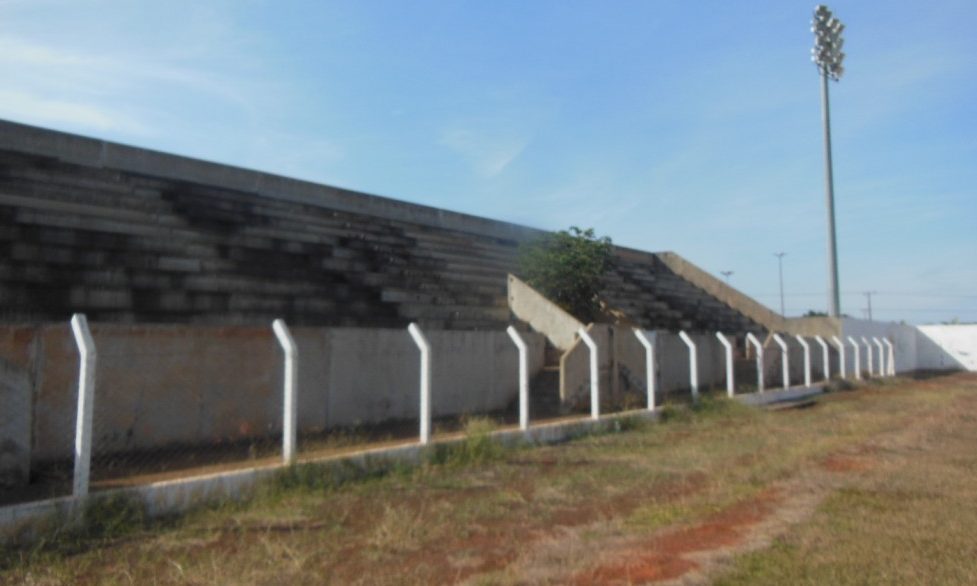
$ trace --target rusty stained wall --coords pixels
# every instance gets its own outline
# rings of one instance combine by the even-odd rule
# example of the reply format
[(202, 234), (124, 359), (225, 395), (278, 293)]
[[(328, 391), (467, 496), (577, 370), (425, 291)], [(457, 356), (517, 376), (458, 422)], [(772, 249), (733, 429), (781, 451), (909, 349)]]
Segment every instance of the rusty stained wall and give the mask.
[[(204, 444), (238, 440), (281, 431), (283, 358), (270, 327), (135, 326), (92, 324), (98, 356), (92, 444), (142, 449), (178, 444)], [(405, 329), (296, 328), (292, 331), (299, 349), (298, 402), (299, 431), (313, 431), (331, 427), (418, 417), (419, 354)], [(30, 460), (39, 461), (70, 457), (74, 440), (77, 393), (78, 354), (68, 325), (0, 327), (0, 357), (6, 369), (5, 381), (16, 375), (27, 381), (29, 396), (4, 418), (30, 430)], [(432, 405), (434, 416), (482, 412), (506, 407), (517, 392), (517, 352), (504, 331), (462, 332), (435, 331), (427, 333), (432, 347)], [(530, 347), (531, 372), (542, 367), (544, 339), (536, 334), (523, 334)]]

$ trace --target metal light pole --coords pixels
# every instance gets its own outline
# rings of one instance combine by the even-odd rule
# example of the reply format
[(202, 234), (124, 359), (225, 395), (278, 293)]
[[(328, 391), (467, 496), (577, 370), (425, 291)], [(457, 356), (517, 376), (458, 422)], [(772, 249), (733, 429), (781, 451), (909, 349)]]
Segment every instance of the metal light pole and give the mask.
[(725, 278), (728, 286), (730, 283), (730, 276), (735, 273), (732, 271), (720, 271), (720, 272)]
[(783, 278), (782, 263), (782, 259), (786, 254), (786, 252), (773, 253), (778, 259), (779, 284), (780, 286), (780, 295), (781, 315), (786, 316), (785, 312), (784, 295)]
[(837, 251), (834, 205), (830, 126), (830, 115), (828, 85), (828, 79), (839, 80), (844, 70), (842, 65), (845, 55), (841, 50), (844, 42), (841, 34), (845, 27), (825, 5), (818, 5), (815, 10), (811, 29), (815, 36), (815, 46), (812, 50), (812, 59), (817, 65), (821, 75), (822, 116), (824, 129), (826, 196), (828, 214), (829, 300), (829, 314), (833, 317), (839, 317), (841, 312), (838, 280)]

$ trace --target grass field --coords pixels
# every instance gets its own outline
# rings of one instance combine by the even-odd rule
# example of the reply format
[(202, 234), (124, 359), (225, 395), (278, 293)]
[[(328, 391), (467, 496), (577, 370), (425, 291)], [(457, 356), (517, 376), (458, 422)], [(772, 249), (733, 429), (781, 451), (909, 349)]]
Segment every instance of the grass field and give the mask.
[(658, 425), (626, 421), (619, 432), (586, 437), (559, 446), (504, 449), (486, 439), (487, 422), (471, 422), (468, 441), (460, 448), (435, 454), (430, 463), (416, 468), (397, 468), (354, 479), (308, 467), (295, 469), (263, 487), (253, 501), (202, 510), (175, 520), (149, 521), (123, 502), (90, 511), (88, 526), (49, 537), (29, 549), (5, 550), (0, 561), (0, 584), (574, 584), (714, 583), (725, 584), (977, 584), (977, 375), (961, 374), (922, 380), (873, 381), (852, 391), (832, 393), (803, 408), (763, 411), (722, 400), (704, 400), (698, 407), (666, 406)]

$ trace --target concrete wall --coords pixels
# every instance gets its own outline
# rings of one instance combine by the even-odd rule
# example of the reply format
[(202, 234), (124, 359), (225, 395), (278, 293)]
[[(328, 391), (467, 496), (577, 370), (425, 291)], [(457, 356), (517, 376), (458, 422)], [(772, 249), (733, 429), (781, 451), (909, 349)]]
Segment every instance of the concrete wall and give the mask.
[(951, 369), (962, 368), (972, 372), (977, 371), (977, 325), (926, 325), (917, 327), (917, 367), (921, 369)]
[(537, 331), (542, 332), (554, 347), (564, 351), (570, 350), (577, 341), (577, 331), (585, 325), (512, 274), (508, 278), (508, 302), (510, 310), (517, 318), (527, 323)]
[(31, 429), (32, 418), (31, 413), (31, 391), (30, 378), (24, 370), (0, 358), (0, 424), (0, 487), (20, 485), (26, 483), (29, 477), (31, 456), (30, 451)]
[[(566, 404), (573, 405), (590, 404), (590, 348), (578, 337), (569, 349), (560, 358), (560, 399)], [(598, 352), (599, 389), (602, 399), (617, 393), (615, 353), (614, 349), (615, 327), (605, 324), (591, 324), (585, 328), (597, 346)]]
[[(859, 342), (861, 349), (861, 364), (863, 372), (867, 369), (867, 365), (864, 346), (861, 342), (862, 336), (870, 339), (874, 336), (880, 339), (887, 338), (893, 343), (896, 369), (897, 373), (909, 372), (923, 368), (931, 368), (920, 363), (918, 348), (918, 329), (914, 326), (903, 324), (872, 321), (849, 318), (843, 318), (841, 322), (842, 334), (846, 343), (846, 362), (851, 373), (854, 362), (854, 352), (847, 339), (849, 335)], [(873, 345), (873, 361), (877, 352)]]
[[(783, 387), (783, 353), (779, 345), (769, 336), (764, 343), (764, 379), (766, 389), (772, 389)], [(803, 347), (793, 334), (779, 334), (787, 345), (789, 386), (803, 385), (805, 381), (804, 372), (804, 351)], [(803, 336), (808, 345), (812, 384), (824, 379), (824, 364), (822, 347), (818, 343), (813, 336)], [(840, 365), (838, 353), (836, 347), (829, 338), (822, 337), (829, 346), (829, 366), (831, 377), (837, 377), (840, 373)], [(846, 362), (846, 373), (851, 374), (851, 362)]]
[[(97, 324), (91, 326), (98, 352), (93, 439), (95, 454), (180, 444), (219, 443), (275, 433), (281, 429), (283, 356), (269, 328), (241, 327), (134, 326)], [(297, 328), (292, 331), (299, 349), (298, 400), (299, 431), (313, 431), (328, 427), (416, 417), (418, 412), (419, 353), (405, 329)], [(16, 417), (6, 403), (0, 445), (22, 446), (25, 424), (33, 431), (29, 457), (36, 461), (66, 458), (72, 453), (77, 391), (78, 356), (67, 325), (0, 327), (0, 357), (3, 361), (0, 384), (5, 399), (19, 393), (31, 399), (19, 399)], [(516, 349), (504, 331), (427, 331), (432, 350), (432, 410), (435, 415), (484, 412), (504, 408), (516, 397), (518, 366)], [(544, 340), (539, 334), (525, 333), (533, 373), (542, 368)], [(5, 469), (20, 470), (20, 463)]]
[[(631, 391), (643, 395), (647, 392), (647, 378), (644, 348), (635, 336), (632, 328), (603, 325), (593, 335), (600, 348), (610, 348), (610, 351), (599, 353), (602, 370), (601, 386), (612, 393)], [(657, 400), (661, 401), (668, 396), (687, 393), (690, 388), (689, 353), (687, 347), (677, 334), (665, 331), (646, 332), (655, 347)], [(725, 350), (716, 338), (707, 334), (690, 334), (697, 346), (699, 390), (725, 385)], [(578, 393), (589, 392), (589, 370), (585, 369), (586, 352), (581, 351), (574, 375), (572, 388)]]

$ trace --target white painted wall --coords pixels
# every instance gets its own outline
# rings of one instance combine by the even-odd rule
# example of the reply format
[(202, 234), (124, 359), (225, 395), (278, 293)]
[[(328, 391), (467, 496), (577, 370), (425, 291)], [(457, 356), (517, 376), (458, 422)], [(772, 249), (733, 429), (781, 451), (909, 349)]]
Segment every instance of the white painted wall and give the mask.
[(977, 325), (926, 325), (918, 327), (917, 351), (919, 369), (951, 369), (962, 368), (972, 372), (977, 371)]

